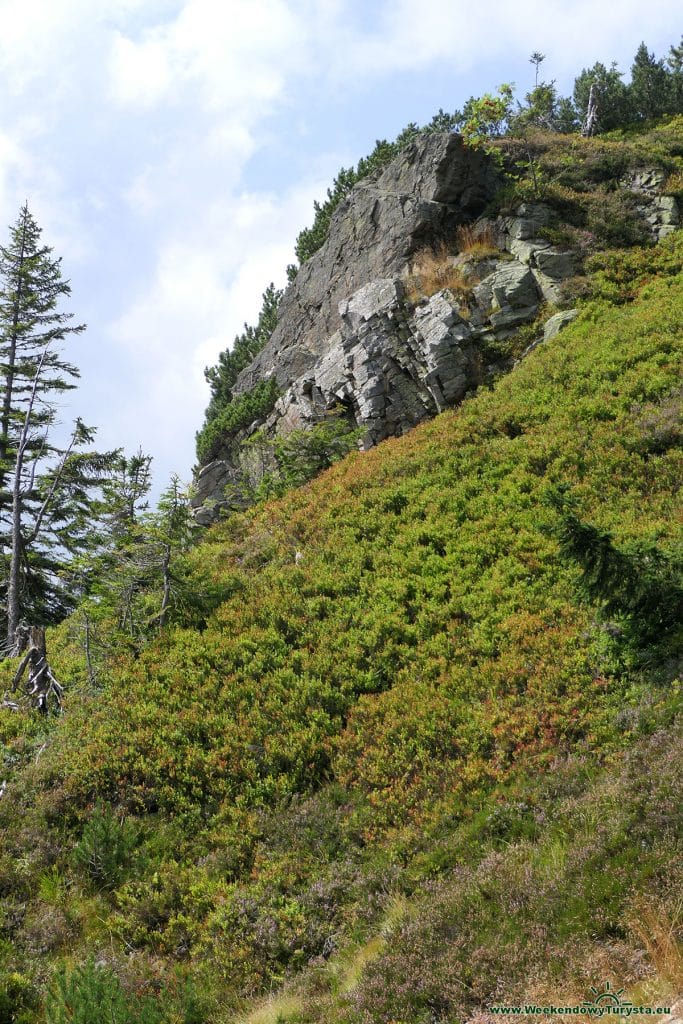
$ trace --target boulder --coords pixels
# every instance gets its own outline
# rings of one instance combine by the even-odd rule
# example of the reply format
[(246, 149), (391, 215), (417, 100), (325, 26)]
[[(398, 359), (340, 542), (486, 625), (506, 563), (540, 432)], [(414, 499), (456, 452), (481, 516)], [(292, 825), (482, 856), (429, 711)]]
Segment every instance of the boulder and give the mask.
[(514, 240), (527, 240), (535, 237), (541, 228), (548, 225), (552, 218), (552, 211), (545, 204), (537, 203), (523, 203), (516, 209), (516, 216), (504, 219), (508, 236)]
[(547, 341), (559, 333), (575, 319), (578, 314), (578, 309), (570, 309), (558, 313), (548, 319), (544, 326), (543, 341)]
[(537, 306), (539, 295), (533, 274), (528, 267), (516, 261), (500, 262), (497, 270), (475, 287), (473, 293), (477, 304), (486, 315), (499, 311), (505, 313), (516, 310), (529, 309)]
[(513, 238), (508, 243), (508, 251), (520, 262), (529, 265), (534, 262), (536, 253), (540, 250), (549, 249), (550, 243), (541, 239), (536, 239), (522, 240)]
[(554, 248), (539, 248), (534, 254), (534, 262), (540, 273), (554, 281), (561, 281), (576, 275), (576, 264), (574, 252), (564, 251)]
[(672, 196), (660, 196), (656, 199), (655, 203), (658, 214), (658, 220), (662, 225), (678, 227), (680, 221), (680, 216), (676, 199)]

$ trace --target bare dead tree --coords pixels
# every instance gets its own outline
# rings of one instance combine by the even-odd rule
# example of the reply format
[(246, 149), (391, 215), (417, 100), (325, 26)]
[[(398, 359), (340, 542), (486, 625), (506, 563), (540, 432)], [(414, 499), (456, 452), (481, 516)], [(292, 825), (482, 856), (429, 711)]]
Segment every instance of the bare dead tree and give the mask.
[(593, 82), (590, 87), (588, 103), (585, 119), (582, 128), (581, 134), (586, 137), (590, 137), (595, 134), (597, 127), (599, 104), (599, 98), (600, 92), (599, 87), (596, 82)]

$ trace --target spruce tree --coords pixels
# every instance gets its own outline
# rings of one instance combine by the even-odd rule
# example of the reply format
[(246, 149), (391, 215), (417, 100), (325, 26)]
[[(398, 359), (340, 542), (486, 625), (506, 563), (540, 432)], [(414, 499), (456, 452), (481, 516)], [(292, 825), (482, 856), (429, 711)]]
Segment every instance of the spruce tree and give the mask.
[(151, 485), (151, 457), (140, 452), (129, 458), (121, 456), (103, 490), (101, 529), (86, 553), (74, 563), (74, 582), (81, 597), (78, 614), (73, 618), (82, 635), (90, 679), (97, 679), (97, 666), (104, 661), (109, 650), (117, 647), (135, 650), (167, 623), (168, 615), (188, 597), (184, 582), (177, 570), (184, 554), (188, 551), (200, 529), (195, 522), (187, 494), (176, 475), (162, 494), (155, 510), (149, 510), (149, 493)]
[(8, 245), (0, 247), (0, 512), (0, 530), (2, 583), (4, 588), (7, 650), (14, 650), (20, 620), (44, 624), (62, 617), (73, 603), (61, 577), (68, 560), (88, 544), (95, 507), (93, 489), (100, 485), (112, 463), (113, 453), (102, 455), (90, 449), (95, 433), (78, 418), (65, 441), (56, 439), (58, 398), (76, 386), (79, 370), (62, 356), (61, 345), (71, 335), (81, 333), (86, 327), (72, 323), (73, 314), (60, 310), (60, 302), (70, 294), (69, 283), (61, 278), (61, 260), (53, 257), (51, 248), (41, 244), (41, 232), (25, 203), (11, 232)]
[(637, 50), (631, 70), (631, 84), (630, 89), (635, 117), (639, 120), (652, 120), (670, 111), (672, 103), (672, 81), (663, 60), (656, 60), (654, 53), (649, 52), (644, 41)]
[(666, 62), (668, 66), (670, 76), (671, 108), (671, 113), (683, 113), (683, 36), (678, 46), (671, 45)]

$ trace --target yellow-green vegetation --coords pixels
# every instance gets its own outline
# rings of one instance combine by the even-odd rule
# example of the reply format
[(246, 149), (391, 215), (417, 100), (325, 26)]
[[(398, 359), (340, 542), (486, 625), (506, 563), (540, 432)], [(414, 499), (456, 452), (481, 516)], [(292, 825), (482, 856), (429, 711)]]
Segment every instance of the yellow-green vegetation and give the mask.
[[(118, 1024), (244, 1020), (405, 1024), (461, 1020), (491, 1002), (586, 993), (605, 980), (664, 999), (678, 983), (682, 868), (679, 628), (653, 610), (647, 572), (634, 602), (597, 569), (593, 541), (633, 575), (647, 556), (666, 569), (657, 585), (672, 609), (681, 585), (669, 574), (680, 561), (680, 378), (683, 337), (683, 240), (679, 232), (657, 247), (596, 257), (590, 268), (592, 296), (569, 329), (531, 353), (511, 374), (408, 435), (346, 458), (310, 484), (216, 526), (184, 559), (185, 585), (197, 594), (148, 645), (114, 652), (94, 685), (72, 621), (51, 632), (54, 671), (68, 684), (64, 716), (43, 720), (0, 709), (6, 791), (0, 803), (3, 1021), (86, 1021), (95, 1004)], [(645, 940), (648, 919), (660, 922), (659, 938)], [(284, 982), (284, 999), (262, 1000)], [(4, 664), (3, 688), (9, 688), (13, 664)]]
[[(121, 1020), (225, 1020), (250, 1011), (248, 1001), (288, 978), (304, 987), (281, 1005), (281, 1021), (452, 1021), (498, 997), (584, 988), (607, 976), (631, 985), (646, 977), (653, 954), (634, 922), (654, 914), (677, 949), (675, 910), (681, 897), (680, 821), (675, 724), (679, 701), (675, 630), (664, 629), (644, 647), (627, 611), (602, 621), (597, 604), (578, 600), (579, 567), (559, 554), (556, 488), (561, 484), (578, 519), (608, 533), (616, 551), (647, 543), (664, 559), (675, 557), (677, 499), (680, 480), (680, 350), (683, 337), (683, 241), (676, 235), (659, 247), (601, 257), (594, 267), (594, 298), (564, 334), (531, 353), (512, 374), (411, 434), (347, 458), (310, 484), (215, 527), (187, 557), (185, 575), (221, 598), (191, 606), (149, 646), (114, 659), (93, 690), (83, 655), (65, 624), (50, 636), (54, 667), (70, 683), (66, 715), (46, 722), (0, 711), (7, 789), (0, 806), (4, 840), (0, 871), (5, 942), (1, 949), (9, 1020), (71, 1020), (61, 1005), (71, 998), (108, 998)], [(398, 897), (413, 906), (387, 942), (380, 940), (383, 912)], [(161, 995), (133, 1015), (130, 992)], [(347, 973), (331, 968), (347, 949)], [(56, 969), (48, 1001), (42, 992)]]

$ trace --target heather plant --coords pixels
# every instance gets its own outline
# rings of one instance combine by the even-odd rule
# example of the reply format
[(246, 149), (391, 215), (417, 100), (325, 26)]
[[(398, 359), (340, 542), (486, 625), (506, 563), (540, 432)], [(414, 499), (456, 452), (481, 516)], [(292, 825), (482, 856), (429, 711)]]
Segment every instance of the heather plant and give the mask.
[[(677, 913), (683, 880), (676, 854), (680, 841), (661, 831), (662, 819), (675, 831), (676, 825), (671, 816), (680, 788), (679, 726), (671, 733), (660, 732), (640, 748), (614, 781), (591, 786), (585, 793), (551, 806), (552, 819), (536, 796), (533, 812), (543, 827), (534, 845), (524, 839), (500, 852), (489, 853), (474, 867), (459, 867), (427, 892), (418, 911), (405, 920), (386, 949), (366, 967), (357, 987), (338, 1002), (337, 1020), (355, 1024), (366, 1019), (428, 1021), (436, 1006), (444, 1019), (470, 1016), (478, 1007), (500, 1002), (525, 1003), (542, 994), (546, 1001), (552, 992), (575, 992), (578, 999), (585, 998), (598, 965), (606, 977), (631, 978), (633, 982), (647, 977), (648, 967), (626, 941), (633, 928), (641, 950), (664, 964), (661, 981), (675, 985), (679, 982), (679, 931), (669, 915)], [(638, 904), (631, 903), (632, 878), (649, 892)], [(601, 938), (608, 941), (608, 959), (598, 953)], [(664, 988), (656, 1001), (666, 1003)], [(655, 808), (663, 799), (662, 818)], [(638, 843), (626, 841), (630, 833)]]

